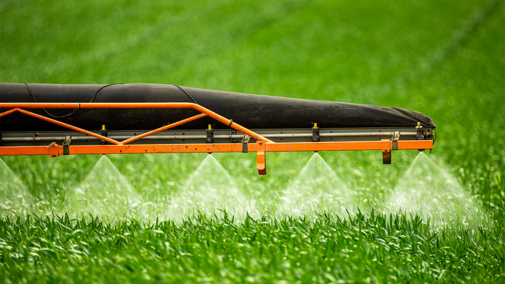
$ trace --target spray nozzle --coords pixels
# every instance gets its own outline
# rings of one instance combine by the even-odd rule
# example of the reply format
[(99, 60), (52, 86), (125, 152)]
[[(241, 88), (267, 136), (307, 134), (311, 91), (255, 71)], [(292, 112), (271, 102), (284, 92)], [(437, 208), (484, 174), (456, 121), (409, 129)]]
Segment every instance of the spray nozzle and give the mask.
[(416, 136), (416, 140), (425, 140), (425, 138), (423, 132), (423, 127), (420, 122), (418, 122), (416, 128), (417, 135)]
[[(108, 137), (108, 131), (105, 126), (106, 125), (102, 125), (102, 129), (100, 131), (100, 135), (106, 137)], [(106, 145), (107, 143), (107, 141), (101, 139), (99, 143), (102, 145)]]
[(312, 132), (312, 142), (318, 142), (320, 141), (319, 126), (318, 128), (317, 123), (313, 123)]
[(213, 130), (211, 124), (208, 124), (208, 129), (206, 129), (207, 136), (206, 139), (206, 143), (214, 143), (214, 128)]

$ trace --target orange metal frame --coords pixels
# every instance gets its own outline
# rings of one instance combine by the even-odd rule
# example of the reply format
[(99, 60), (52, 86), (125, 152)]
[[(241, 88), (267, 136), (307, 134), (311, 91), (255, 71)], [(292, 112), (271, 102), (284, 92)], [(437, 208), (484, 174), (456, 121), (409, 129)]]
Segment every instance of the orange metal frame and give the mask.
[[(276, 143), (250, 130), (199, 105), (191, 103), (0, 103), (0, 109), (11, 109), (0, 114), (0, 117), (19, 112), (79, 132), (104, 140), (115, 145), (68, 146), (68, 154), (130, 154), (153, 153), (202, 153), (225, 152), (243, 152), (242, 143), (192, 144), (126, 145), (132, 142), (153, 134), (208, 116), (220, 122), (257, 140), (257, 142), (248, 144), (248, 152), (257, 152), (257, 169), (260, 174), (266, 174), (266, 152), (324, 151), (379, 150), (383, 151), (383, 160), (391, 160), (392, 140), (344, 142), (314, 142)], [(202, 113), (200, 114), (156, 129), (125, 140), (121, 142), (44, 116), (36, 114), (24, 109), (43, 109), (63, 108), (78, 108), (82, 109), (103, 108), (122, 108), (126, 109), (141, 108), (192, 108)], [(49, 155), (54, 158), (64, 153), (64, 147), (53, 142), (48, 146), (16, 146), (0, 147), (0, 156), (13, 155)], [(433, 148), (433, 140), (421, 140), (417, 141), (398, 141), (397, 150), (424, 150)]]

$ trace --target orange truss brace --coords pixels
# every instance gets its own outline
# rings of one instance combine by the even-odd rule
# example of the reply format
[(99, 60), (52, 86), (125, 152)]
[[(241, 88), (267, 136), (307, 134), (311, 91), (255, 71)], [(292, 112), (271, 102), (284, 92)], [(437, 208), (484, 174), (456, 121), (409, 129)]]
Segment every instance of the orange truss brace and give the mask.
[[(257, 152), (257, 169), (259, 174), (266, 174), (266, 152), (328, 151), (378, 150), (382, 151), (384, 163), (391, 163), (392, 140), (374, 141), (336, 142), (276, 143), (199, 105), (191, 103), (0, 103), (0, 109), (11, 109), (0, 114), (1, 117), (11, 114), (17, 111), (36, 118), (110, 142), (115, 145), (67, 146), (69, 151), (65, 154), (134, 154), (157, 153), (203, 153), (226, 152), (243, 152), (242, 143), (194, 144), (167, 144), (145, 145), (125, 145), (145, 137), (198, 119), (207, 116), (211, 117), (249, 136), (258, 142), (247, 144), (248, 152)], [(22, 109), (23, 108), (33, 109), (48, 108), (144, 108), (191, 108), (201, 112), (200, 114), (133, 137), (120, 142), (98, 134)], [(30, 146), (0, 147), (0, 156), (9, 155), (49, 155), (54, 158), (64, 154), (64, 147), (53, 142), (48, 146)], [(433, 148), (433, 140), (418, 140), (414, 141), (397, 141), (397, 150), (421, 150)]]
[(41, 115), (39, 115), (19, 108), (16, 110), (22, 113), (45, 121), (50, 122), (63, 127), (76, 131), (105, 140), (105, 141), (118, 145), (121, 143), (117, 141), (109, 138), (80, 128), (64, 123), (58, 121)]
[[(272, 141), (230, 120), (225, 118), (218, 114), (213, 112), (202, 106), (192, 103), (0, 103), (0, 109), (19, 108), (29, 108), (33, 109), (50, 108), (70, 108), (93, 109), (125, 109), (148, 108), (191, 108), (203, 113), (228, 126), (247, 135), (256, 140), (263, 141), (267, 143), (273, 143)], [(68, 124), (66, 124), (44, 117), (44, 120), (57, 124), (65, 124), (63, 126), (68, 128)], [(75, 127), (75, 130), (84, 133), (82, 129)], [(1, 117), (11, 113), (4, 113), (0, 114)], [(112, 142), (110, 143), (118, 144), (117, 140), (116, 143)]]
[(161, 127), (157, 129), (131, 138), (124, 141), (120, 143), (120, 145), (124, 145), (150, 135), (181, 125), (198, 119), (207, 116), (207, 114), (203, 113), (198, 115), (197, 115), (187, 119)]

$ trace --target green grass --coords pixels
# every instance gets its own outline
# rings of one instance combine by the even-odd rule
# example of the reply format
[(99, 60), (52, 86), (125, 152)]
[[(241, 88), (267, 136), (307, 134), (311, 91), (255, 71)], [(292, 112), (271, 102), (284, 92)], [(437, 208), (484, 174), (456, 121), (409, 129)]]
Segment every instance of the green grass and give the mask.
[[(416, 156), (415, 152), (394, 153), (392, 166), (381, 166), (380, 153), (320, 153), (355, 194), (362, 212), (342, 220), (333, 214), (321, 215), (319, 219), (275, 218), (269, 216), (232, 222), (228, 219), (194, 216), (183, 223), (159, 222), (154, 219), (144, 223), (129, 218), (114, 222), (89, 218), (73, 220), (55, 216), (17, 216), (0, 219), (0, 282), (281, 282), (474, 282), (504, 282), (505, 136), (505, 33), (505, 5), (503, 1), (374, 1), (349, 3), (344, 1), (184, 1), (176, 2), (146, 1), (142, 3), (131, 1), (7, 1), (0, 3), (0, 82), (73, 83), (161, 83), (260, 94), (393, 106), (421, 111), (432, 118), (437, 125), (438, 139), (430, 158), (445, 166), (490, 214), (494, 224), (473, 228), (457, 226), (436, 231), (428, 221), (413, 216), (374, 214), (368, 209), (384, 202)], [(99, 156), (69, 156), (52, 159), (48, 157), (2, 157), (41, 204), (58, 207), (68, 192), (79, 184), (98, 161)], [(174, 193), (184, 192), (184, 182), (203, 160), (206, 154), (109, 156), (111, 160), (145, 200), (159, 201)], [(268, 153), (269, 176), (262, 177), (255, 175), (253, 154), (214, 154), (218, 161), (231, 173), (240, 189), (252, 199), (271, 198), (284, 190), (309, 159), (312, 153)]]
[[(176, 226), (170, 222), (142, 224), (134, 220), (110, 225), (97, 220), (72, 220), (54, 217), (4, 220), (0, 225), (4, 236), (3, 250), (12, 252), (3, 255), (3, 269), (14, 279), (37, 282), (43, 274), (46, 281), (99, 281), (110, 282), (115, 281), (192, 282), (269, 282), (282, 279), (287, 282), (337, 282), (343, 280), (366, 282), (401, 282), (406, 279), (412, 282), (456, 282), (474, 278), (477, 282), (494, 279), (504, 270), (496, 260), (504, 255), (504, 244), (499, 229), (488, 230), (482, 229), (474, 233), (467, 230), (434, 232), (418, 218), (412, 220), (404, 216), (393, 216), (389, 219), (373, 212), (367, 216), (359, 214), (347, 222), (326, 214), (313, 222), (295, 218), (254, 220), (247, 218), (240, 227), (227, 218), (216, 220), (200, 216)], [(482, 257), (480, 251), (485, 251), (488, 256)]]

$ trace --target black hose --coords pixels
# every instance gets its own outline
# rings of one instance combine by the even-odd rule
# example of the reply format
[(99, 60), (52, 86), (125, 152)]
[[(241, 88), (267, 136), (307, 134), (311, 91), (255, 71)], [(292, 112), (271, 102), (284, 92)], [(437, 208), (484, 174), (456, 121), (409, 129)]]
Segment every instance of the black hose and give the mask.
[[(57, 116), (50, 113), (45, 109), (43, 107), (44, 112), (48, 115), (54, 118), (64, 118), (69, 116), (73, 114), (78, 109), (75, 109), (71, 112), (68, 114), (60, 116)], [(103, 89), (110, 86), (120, 84), (124, 84), (122, 83), (117, 83), (113, 84), (110, 84), (103, 86), (95, 92), (95, 93), (90, 102), (90, 103), (93, 102), (99, 92)], [(38, 102), (35, 98), (30, 89), (28, 83), (24, 82), (31, 96), (36, 103), (38, 103)]]

